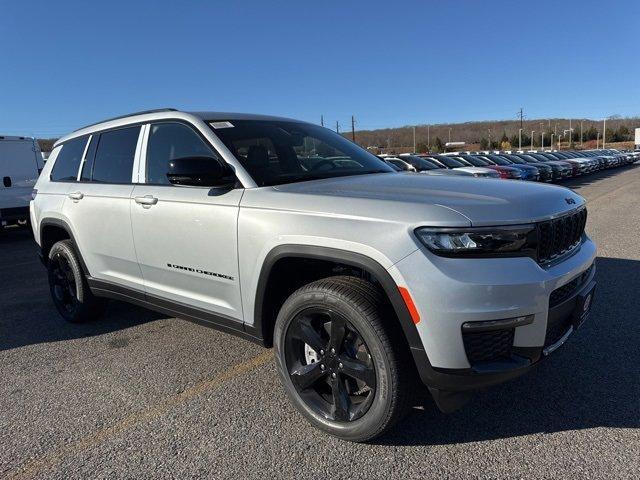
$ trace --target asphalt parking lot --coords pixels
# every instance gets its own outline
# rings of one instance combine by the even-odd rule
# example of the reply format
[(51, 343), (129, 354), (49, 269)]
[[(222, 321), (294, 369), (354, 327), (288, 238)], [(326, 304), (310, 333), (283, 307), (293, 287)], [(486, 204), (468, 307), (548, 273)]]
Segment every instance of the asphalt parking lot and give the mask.
[(640, 164), (566, 182), (589, 200), (588, 232), (599, 245), (597, 295), (590, 320), (567, 344), (528, 376), (477, 394), (473, 402), (451, 416), (439, 413), (426, 395), (408, 418), (389, 435), (371, 444), (350, 444), (328, 437), (308, 425), (288, 403), (274, 372), (270, 351), (229, 335), (114, 301), (102, 321), (78, 326), (65, 324), (50, 302), (45, 273), (36, 256), (36, 246), (27, 230), (0, 233), (0, 477), (19, 478), (209, 477), (214, 478), (323, 478), (533, 477), (586, 478), (615, 477), (640, 478)]

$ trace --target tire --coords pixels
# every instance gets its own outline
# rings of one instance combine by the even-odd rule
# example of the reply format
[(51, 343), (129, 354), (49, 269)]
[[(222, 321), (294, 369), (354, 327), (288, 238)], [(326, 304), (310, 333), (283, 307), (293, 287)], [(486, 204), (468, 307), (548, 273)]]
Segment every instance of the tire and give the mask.
[(90, 290), (71, 240), (62, 240), (52, 246), (49, 253), (47, 265), (49, 285), (53, 302), (61, 316), (70, 323), (81, 323), (99, 318), (106, 308), (107, 300), (93, 295)]
[[(289, 400), (311, 424), (332, 435), (348, 441), (365, 442), (386, 433), (408, 410), (409, 390), (415, 377), (405, 340), (397, 335), (397, 324), (386, 326), (383, 318), (388, 310), (381, 292), (375, 285), (356, 277), (336, 276), (312, 282), (295, 291), (284, 303), (277, 317), (274, 333), (274, 344), (277, 369)], [(333, 354), (331, 347), (338, 346)]]

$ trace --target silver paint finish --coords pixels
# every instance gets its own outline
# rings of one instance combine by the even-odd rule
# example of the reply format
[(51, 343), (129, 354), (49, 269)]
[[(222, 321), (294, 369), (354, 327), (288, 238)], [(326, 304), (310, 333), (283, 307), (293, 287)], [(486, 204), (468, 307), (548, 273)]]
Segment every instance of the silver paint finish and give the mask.
[[(39, 240), (38, 223), (45, 218), (58, 218), (67, 222), (78, 241), (78, 247), (93, 276), (128, 286), (143, 284), (148, 293), (253, 324), (259, 274), (269, 253), (281, 245), (302, 245), (333, 248), (365, 255), (387, 269), (398, 286), (407, 286), (422, 317), (417, 329), (432, 365), (446, 368), (469, 368), (460, 334), (462, 322), (534, 315), (533, 323), (516, 328), (516, 346), (541, 346), (544, 340), (549, 293), (591, 266), (596, 253), (595, 246), (588, 238), (571, 257), (543, 269), (530, 258), (452, 259), (440, 258), (427, 251), (413, 235), (414, 228), (425, 226), (454, 227), (523, 224), (559, 216), (584, 205), (584, 198), (562, 187), (525, 182), (476, 178), (457, 175), (408, 175), (389, 173), (345, 177), (258, 188), (241, 165), (204, 122), (209, 119), (232, 121), (235, 114), (160, 112), (116, 120), (82, 129), (60, 140), (58, 145), (71, 138), (133, 123), (142, 124), (132, 177), (133, 185), (55, 183), (48, 181), (48, 174), (61, 147), (55, 149), (37, 185), (40, 193), (31, 208), (34, 233)], [(146, 147), (150, 122), (169, 119), (185, 121), (197, 129), (235, 170), (242, 187), (226, 192), (203, 188), (145, 184)], [(170, 265), (186, 266), (222, 275), (207, 275)], [(67, 193), (82, 191), (84, 198), (75, 202), (67, 197)]]

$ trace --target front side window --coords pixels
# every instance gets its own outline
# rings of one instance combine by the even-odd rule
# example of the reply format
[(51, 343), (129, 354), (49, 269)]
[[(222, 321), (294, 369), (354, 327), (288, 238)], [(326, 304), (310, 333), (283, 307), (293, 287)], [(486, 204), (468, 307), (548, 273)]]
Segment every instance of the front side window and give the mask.
[(210, 123), (214, 132), (234, 155), (252, 177), (258, 186), (266, 186), (332, 177), (386, 172), (395, 173), (394, 169), (383, 161), (341, 136), (323, 127), (304, 123), (274, 120), (243, 120), (217, 121), (225, 119), (219, 119)]
[(84, 136), (68, 141), (63, 144), (53, 167), (50, 177), (51, 181), (76, 181), (80, 165), (88, 137)]
[(195, 157), (204, 157), (211, 158), (211, 161), (220, 161), (216, 154), (192, 128), (180, 123), (162, 123), (151, 125), (149, 134), (146, 158), (147, 171), (146, 178), (147, 183), (154, 184), (163, 184), (170, 185), (167, 175), (170, 161), (178, 158)]
[(98, 142), (94, 160), (92, 176), (92, 181), (103, 183), (115, 183), (120, 184), (131, 183), (133, 166), (137, 142), (140, 130), (140, 126), (135, 126), (108, 131), (101, 134)]

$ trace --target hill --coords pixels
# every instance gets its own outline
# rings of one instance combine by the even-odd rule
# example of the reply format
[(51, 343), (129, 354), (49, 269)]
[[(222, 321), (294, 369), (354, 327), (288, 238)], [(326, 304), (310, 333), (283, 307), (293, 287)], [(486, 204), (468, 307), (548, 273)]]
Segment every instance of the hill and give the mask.
[[(355, 131), (356, 142), (364, 147), (381, 152), (400, 152), (413, 150), (413, 130), (415, 126), (416, 151), (434, 150), (441, 150), (446, 142), (466, 142), (465, 150), (477, 148), (501, 148), (501, 142), (506, 140), (512, 147), (517, 148), (519, 143), (518, 135), (521, 123), (516, 120), (498, 120), (496, 121), (481, 121), (452, 124), (418, 125), (411, 125), (395, 128)], [(569, 138), (569, 119), (562, 118), (536, 119), (524, 120), (522, 126), (522, 147), (531, 146), (531, 132), (534, 131), (534, 147), (541, 147), (541, 131), (544, 132), (545, 147), (549, 145), (553, 133), (554, 146), (562, 134), (561, 140), (568, 144)], [(623, 118), (619, 117), (611, 117), (606, 121), (607, 135), (607, 143), (626, 142), (633, 141), (634, 128), (640, 127), (640, 117)], [(580, 142), (581, 123), (583, 142), (594, 141), (602, 137), (603, 122), (590, 119), (571, 119), (572, 137), (574, 144)], [(351, 139), (351, 132), (342, 134), (347, 138)]]

